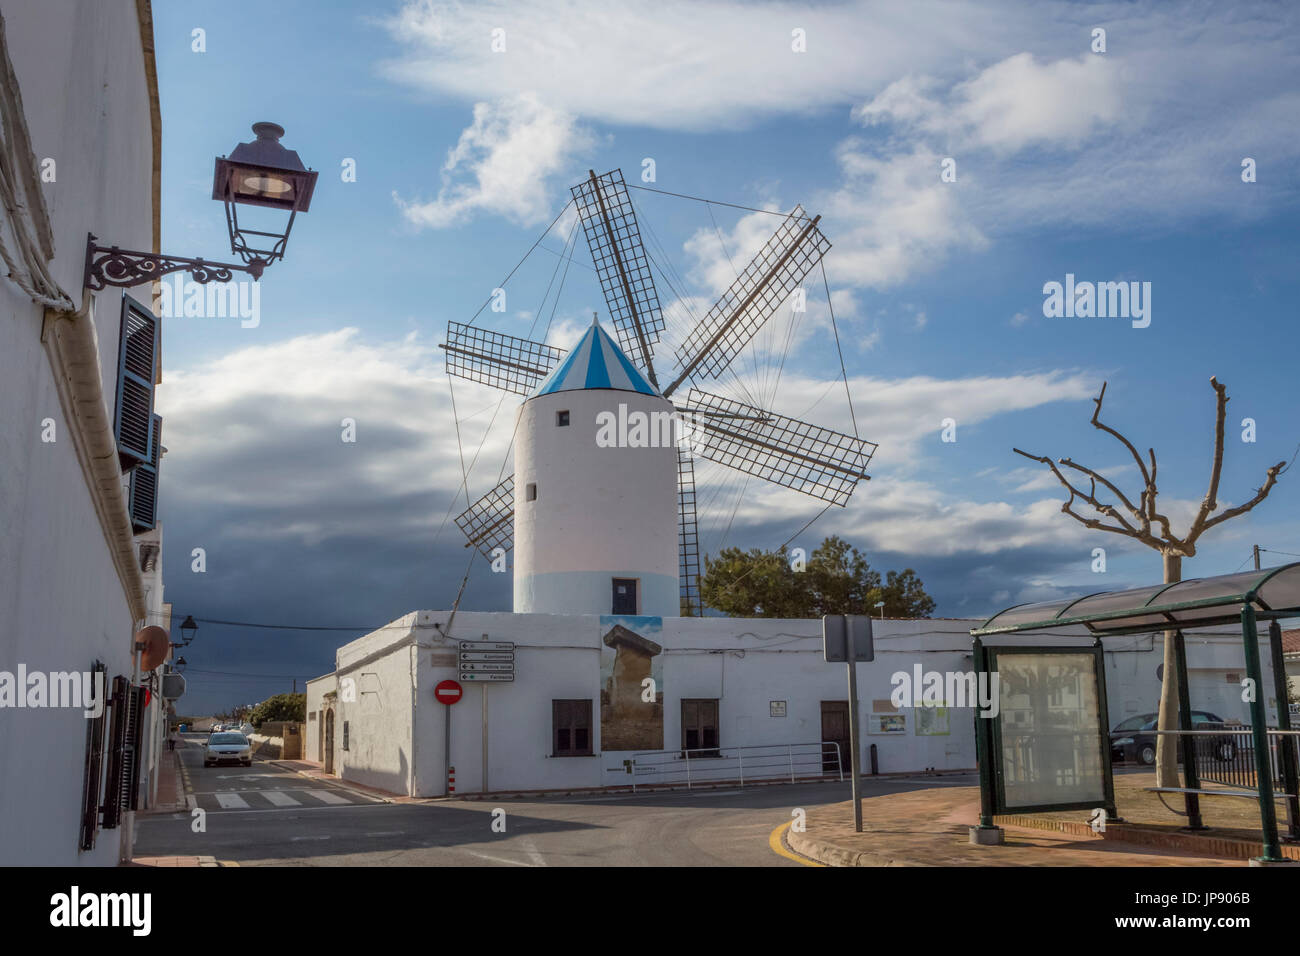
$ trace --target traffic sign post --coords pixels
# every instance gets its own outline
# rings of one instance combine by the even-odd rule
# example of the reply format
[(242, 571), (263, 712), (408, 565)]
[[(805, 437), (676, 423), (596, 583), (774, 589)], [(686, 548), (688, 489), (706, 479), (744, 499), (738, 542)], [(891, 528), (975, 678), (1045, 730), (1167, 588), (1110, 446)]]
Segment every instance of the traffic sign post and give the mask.
[(435, 699), (444, 704), (444, 779), (446, 783), (446, 792), (449, 796), (454, 790), (454, 780), (453, 773), (450, 763), (450, 752), (451, 730), (450, 725), (451, 705), (459, 701), (463, 695), (463, 689), (460, 684), (453, 680), (443, 680), (435, 686), (434, 693)]
[(862, 833), (862, 813), (861, 809), (858, 704), (856, 673), (856, 662), (875, 660), (871, 617), (855, 615), (825, 615), (822, 620), (824, 659), (828, 662), (846, 662), (848, 670), (849, 720), (852, 803), (853, 801), (855, 830)]
[(467, 641), (458, 645), (458, 675), (460, 681), (482, 684), (482, 789), (485, 794), (489, 791), (488, 770), (489, 756), (488, 749), (488, 699), (487, 684), (498, 682), (514, 682), (515, 643), (511, 642)]

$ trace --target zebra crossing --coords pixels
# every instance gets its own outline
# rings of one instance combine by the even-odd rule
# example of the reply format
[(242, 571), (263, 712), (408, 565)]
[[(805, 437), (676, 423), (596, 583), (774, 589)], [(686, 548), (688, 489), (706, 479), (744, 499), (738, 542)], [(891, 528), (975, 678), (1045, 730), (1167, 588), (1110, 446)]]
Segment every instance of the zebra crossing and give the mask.
[(191, 806), (212, 811), (233, 811), (317, 808), (331, 806), (364, 805), (381, 803), (385, 801), (344, 790), (304, 787), (302, 788), (239, 790), (225, 790), (191, 794)]

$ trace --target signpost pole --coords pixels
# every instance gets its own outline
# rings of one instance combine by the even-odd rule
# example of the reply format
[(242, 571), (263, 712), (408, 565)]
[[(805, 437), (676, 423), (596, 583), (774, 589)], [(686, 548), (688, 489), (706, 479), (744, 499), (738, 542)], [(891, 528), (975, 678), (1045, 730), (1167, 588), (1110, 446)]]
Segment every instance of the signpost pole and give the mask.
[(482, 791), (485, 795), (489, 792), (488, 785), (489, 778), (488, 771), (488, 756), (489, 752), (488, 735), (488, 683), (483, 683), (482, 688)]
[[(851, 632), (848, 641), (849, 646), (847, 655), (849, 710), (849, 726), (851, 758), (851, 792), (853, 804), (855, 832), (863, 832), (860, 784), (859, 732), (858, 719), (858, 701), (856, 671), (857, 655)], [(846, 630), (851, 630), (851, 625)]]
[(445, 793), (446, 796), (450, 796), (450, 747), (451, 737), (450, 726), (451, 704), (444, 704), (444, 772), (443, 776)]

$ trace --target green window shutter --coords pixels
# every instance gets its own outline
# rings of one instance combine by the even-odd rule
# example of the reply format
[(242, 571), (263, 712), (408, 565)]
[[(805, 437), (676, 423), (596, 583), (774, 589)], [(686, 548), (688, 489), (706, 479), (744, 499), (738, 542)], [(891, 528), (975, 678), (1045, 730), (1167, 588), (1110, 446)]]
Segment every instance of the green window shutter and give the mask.
[(156, 526), (157, 510), (158, 477), (161, 452), (161, 434), (162, 418), (156, 414), (152, 416), (153, 425), (151, 437), (151, 457), (148, 463), (142, 463), (131, 472), (129, 501), (133, 532), (138, 534), (151, 530)]
[(160, 324), (151, 311), (127, 295), (123, 295), (119, 347), (117, 394), (114, 425), (121, 467), (124, 472), (151, 461), (152, 455), (152, 431), (154, 392), (160, 341)]

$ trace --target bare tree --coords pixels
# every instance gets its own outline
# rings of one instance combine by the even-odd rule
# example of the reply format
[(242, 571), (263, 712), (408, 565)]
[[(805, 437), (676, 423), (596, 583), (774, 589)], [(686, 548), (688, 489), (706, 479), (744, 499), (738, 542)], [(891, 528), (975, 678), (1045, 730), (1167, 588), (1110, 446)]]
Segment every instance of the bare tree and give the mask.
[[(1179, 538), (1171, 528), (1169, 518), (1157, 509), (1157, 459), (1153, 448), (1148, 449), (1148, 460), (1144, 460), (1132, 442), (1100, 419), (1106, 384), (1096, 399), (1091, 425), (1122, 442), (1136, 463), (1142, 479), (1142, 488), (1136, 504), (1113, 483), (1097, 471), (1064, 457), (1055, 461), (1014, 448), (1015, 453), (1048, 466), (1070, 495), (1061, 510), (1087, 527), (1133, 538), (1162, 553), (1164, 583), (1181, 581), (1182, 559), (1196, 555), (1196, 542), (1206, 530), (1249, 511), (1266, 498), (1287, 466), (1284, 460), (1268, 468), (1265, 481), (1248, 502), (1216, 513), (1224, 450), (1227, 396), (1225, 387), (1213, 377), (1209, 381), (1216, 394), (1217, 405), (1214, 448), (1209, 487), (1186, 534)], [(1161, 730), (1177, 728), (1178, 693), (1172, 631), (1165, 631), (1164, 659), (1158, 726)], [(1177, 749), (1170, 737), (1157, 736), (1157, 785), (1177, 787)], [(1088, 480), (1086, 491), (1067, 478), (1064, 468)], [(1076, 500), (1089, 507), (1098, 517), (1089, 517), (1074, 510)], [(1116, 503), (1098, 499), (1099, 485)]]

